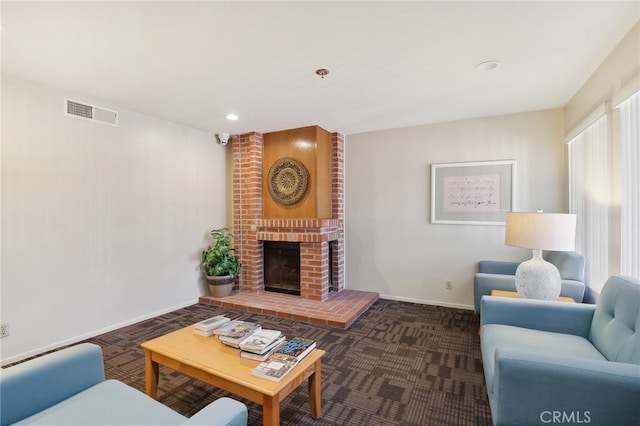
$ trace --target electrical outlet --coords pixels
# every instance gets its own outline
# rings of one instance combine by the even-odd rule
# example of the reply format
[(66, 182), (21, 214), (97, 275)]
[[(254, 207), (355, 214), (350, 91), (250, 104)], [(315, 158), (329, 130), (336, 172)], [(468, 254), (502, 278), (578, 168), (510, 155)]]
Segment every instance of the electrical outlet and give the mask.
[(452, 281), (448, 280), (446, 280), (445, 283), (445, 288), (448, 290), (452, 290), (453, 288), (453, 286)]
[(0, 338), (9, 336), (9, 323), (3, 323), (1, 324), (0, 325)]

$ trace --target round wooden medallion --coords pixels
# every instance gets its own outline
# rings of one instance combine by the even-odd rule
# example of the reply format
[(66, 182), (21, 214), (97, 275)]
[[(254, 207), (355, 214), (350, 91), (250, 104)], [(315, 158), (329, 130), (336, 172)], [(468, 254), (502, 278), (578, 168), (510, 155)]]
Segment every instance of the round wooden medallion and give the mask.
[(308, 190), (309, 182), (309, 173), (306, 167), (300, 162), (292, 158), (287, 157), (277, 160), (269, 169), (267, 186), (272, 197), (278, 204), (285, 206), (291, 206), (296, 204), (304, 198)]

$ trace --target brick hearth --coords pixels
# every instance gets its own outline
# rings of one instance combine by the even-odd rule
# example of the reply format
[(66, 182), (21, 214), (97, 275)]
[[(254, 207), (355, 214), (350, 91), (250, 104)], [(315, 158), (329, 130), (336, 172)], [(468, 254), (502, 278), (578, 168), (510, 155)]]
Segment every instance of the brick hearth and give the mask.
[(244, 311), (286, 318), (308, 323), (324, 325), (340, 328), (347, 328), (378, 299), (378, 293), (349, 290), (344, 290), (338, 293), (333, 293), (329, 299), (322, 301), (306, 299), (295, 296), (271, 292), (261, 292), (237, 291), (230, 296), (219, 298), (205, 296), (200, 298), (200, 303)]

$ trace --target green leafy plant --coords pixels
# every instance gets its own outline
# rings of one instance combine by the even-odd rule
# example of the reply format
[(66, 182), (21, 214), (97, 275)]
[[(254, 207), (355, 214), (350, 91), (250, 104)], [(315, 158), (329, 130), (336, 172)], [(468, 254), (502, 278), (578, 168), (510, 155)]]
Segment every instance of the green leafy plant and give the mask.
[(201, 267), (206, 276), (231, 276), (231, 278), (236, 278), (242, 266), (234, 254), (235, 249), (232, 247), (233, 241), (233, 236), (228, 227), (212, 230), (209, 234), (215, 242), (207, 249), (202, 251), (201, 256)]

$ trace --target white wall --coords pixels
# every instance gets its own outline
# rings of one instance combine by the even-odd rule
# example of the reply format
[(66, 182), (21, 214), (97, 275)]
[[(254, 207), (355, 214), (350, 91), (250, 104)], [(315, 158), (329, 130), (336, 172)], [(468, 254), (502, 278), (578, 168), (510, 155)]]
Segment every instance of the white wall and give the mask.
[(566, 131), (570, 131), (577, 126), (595, 109), (606, 101), (610, 101), (615, 94), (622, 88), (640, 75), (640, 22), (633, 27), (567, 104), (564, 108), (564, 116)]
[(64, 96), (87, 102), (91, 100), (3, 75), (2, 79), (1, 222), (1, 322), (10, 322), (10, 335), (0, 340), (0, 356), (3, 364), (167, 311), (195, 303), (205, 289), (198, 272), (198, 254), (208, 243), (207, 230), (227, 224), (226, 149), (215, 142), (211, 134), (116, 107), (119, 112), (119, 127), (106, 126), (63, 115)]
[[(504, 246), (504, 226), (486, 225), (447, 225), (430, 223), (430, 164), (437, 163), (517, 159), (516, 211), (532, 211), (541, 208), (549, 212), (567, 212), (566, 154), (563, 139), (563, 117), (560, 109), (535, 112), (367, 133), (347, 135), (345, 145), (346, 217), (346, 286), (351, 289), (380, 292), (381, 297), (423, 303), (472, 308), (472, 283), (478, 260), (484, 259), (507, 260), (522, 260), (530, 256), (530, 251)], [(453, 282), (453, 290), (445, 290), (445, 279)]]

